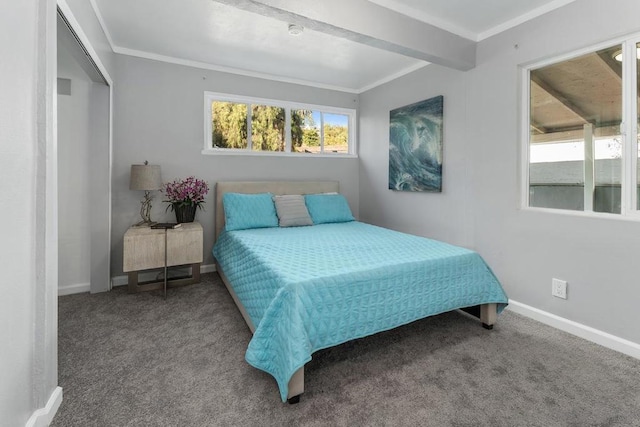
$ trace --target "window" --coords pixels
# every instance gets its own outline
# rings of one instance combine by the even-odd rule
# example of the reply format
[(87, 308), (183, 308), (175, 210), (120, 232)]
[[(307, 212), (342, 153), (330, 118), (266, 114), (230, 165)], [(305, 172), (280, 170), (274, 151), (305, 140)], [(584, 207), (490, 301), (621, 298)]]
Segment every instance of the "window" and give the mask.
[(638, 108), (640, 85), (638, 61), (640, 57), (640, 44), (633, 40), (626, 40), (564, 59), (531, 66), (524, 69), (525, 113), (523, 118), (526, 147), (524, 155), (526, 165), (525, 188), (523, 196), (525, 206), (612, 214), (637, 215), (640, 208), (638, 194)]
[(205, 145), (203, 153), (210, 154), (275, 154), (301, 156), (306, 155), (355, 155), (355, 110), (350, 109), (293, 103), (281, 101), (243, 97), (209, 92), (205, 92)]

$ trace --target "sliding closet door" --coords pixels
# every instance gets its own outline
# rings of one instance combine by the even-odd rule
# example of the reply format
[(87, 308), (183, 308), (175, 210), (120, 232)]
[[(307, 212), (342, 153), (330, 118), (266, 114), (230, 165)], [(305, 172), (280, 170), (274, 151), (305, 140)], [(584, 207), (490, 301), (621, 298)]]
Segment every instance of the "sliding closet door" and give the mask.
[(94, 83), (92, 90), (90, 116), (91, 137), (89, 143), (91, 170), (89, 178), (90, 196), (90, 249), (90, 289), (92, 293), (110, 291), (110, 224), (111, 220), (110, 185), (110, 174), (109, 113), (109, 86), (99, 83)]
[(110, 198), (111, 160), (110, 135), (111, 129), (110, 106), (111, 88), (84, 46), (82, 46), (78, 35), (59, 10), (57, 22), (58, 66), (58, 211), (59, 248), (58, 252), (59, 272), (59, 293), (64, 294), (89, 291), (93, 293), (107, 291), (111, 289), (110, 268), (110, 237), (111, 205)]

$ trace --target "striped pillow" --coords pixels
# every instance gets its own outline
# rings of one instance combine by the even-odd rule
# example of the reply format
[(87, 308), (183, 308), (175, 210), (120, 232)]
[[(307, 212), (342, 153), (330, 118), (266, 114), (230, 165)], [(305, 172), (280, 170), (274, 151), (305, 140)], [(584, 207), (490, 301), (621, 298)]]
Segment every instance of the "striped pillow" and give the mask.
[(273, 197), (280, 227), (290, 227), (314, 225), (306, 206), (304, 197), (301, 195), (278, 195)]

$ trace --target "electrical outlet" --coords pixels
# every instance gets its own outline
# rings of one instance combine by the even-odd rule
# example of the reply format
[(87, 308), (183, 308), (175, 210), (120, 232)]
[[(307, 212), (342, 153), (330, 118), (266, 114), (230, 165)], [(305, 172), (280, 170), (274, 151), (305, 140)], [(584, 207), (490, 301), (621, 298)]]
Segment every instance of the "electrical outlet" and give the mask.
[(566, 299), (567, 299), (567, 282), (559, 279), (553, 278), (552, 281), (552, 295), (559, 298)]

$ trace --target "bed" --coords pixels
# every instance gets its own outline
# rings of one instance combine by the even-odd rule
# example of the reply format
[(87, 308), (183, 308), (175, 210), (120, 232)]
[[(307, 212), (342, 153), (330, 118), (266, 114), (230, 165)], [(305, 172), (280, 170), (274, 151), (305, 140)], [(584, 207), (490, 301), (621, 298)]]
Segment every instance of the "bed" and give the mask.
[[(477, 309), (484, 327), (492, 328), (498, 313), (506, 306), (508, 299), (498, 281), (479, 255), (471, 250), (378, 227), (349, 219), (350, 210), (343, 219), (307, 226), (279, 227), (269, 219), (268, 226), (236, 227), (237, 215), (230, 216), (237, 197), (248, 197), (268, 203), (272, 195), (305, 195), (311, 216), (319, 222), (320, 211), (311, 212), (310, 200), (340, 201), (339, 184), (333, 181), (315, 182), (217, 182), (216, 187), (216, 242), (213, 249), (217, 270), (253, 335), (245, 355), (247, 363), (270, 374), (276, 379), (282, 400), (296, 403), (304, 390), (304, 367), (315, 351), (403, 325), (422, 318), (458, 309)], [(225, 225), (225, 197), (229, 222)], [(237, 210), (244, 216), (252, 209)]]

